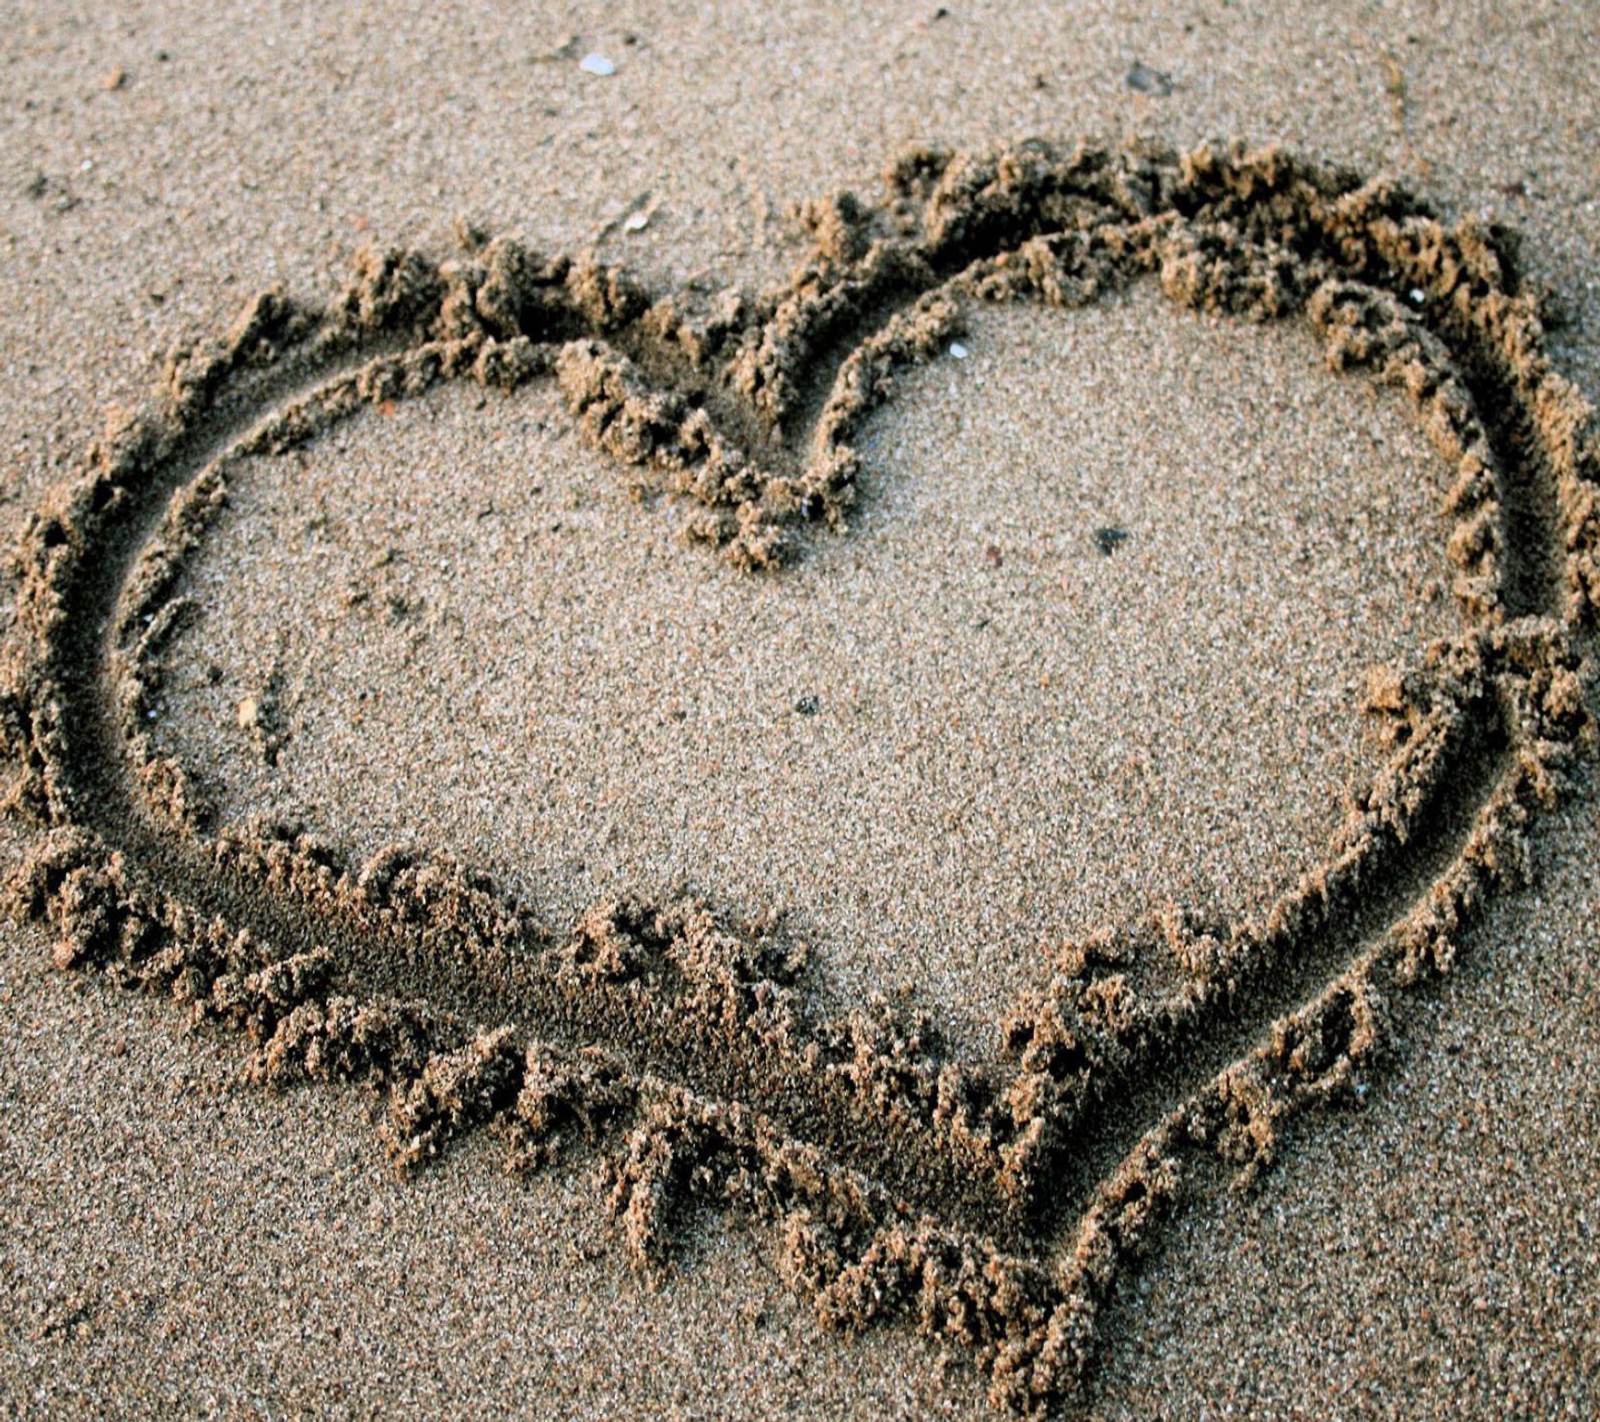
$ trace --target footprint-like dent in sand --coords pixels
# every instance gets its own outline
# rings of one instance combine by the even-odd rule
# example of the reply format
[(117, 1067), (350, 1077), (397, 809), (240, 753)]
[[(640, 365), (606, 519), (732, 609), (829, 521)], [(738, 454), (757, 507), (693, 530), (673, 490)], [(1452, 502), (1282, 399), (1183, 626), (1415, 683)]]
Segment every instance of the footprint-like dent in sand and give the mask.
[(507, 398), (453, 385), (343, 425), (300, 452), (247, 463), (186, 582), (202, 612), (172, 648), (156, 736), (205, 774), (226, 819), (265, 809), (301, 820), (365, 854), (392, 840), (451, 845), (564, 926), (600, 894), (692, 884), (738, 915), (784, 907), (827, 965), (817, 980), (840, 1003), (909, 983), (972, 1048), (987, 1049), (1004, 1007), (1042, 971), (1041, 947), (1175, 899), (1227, 916), (1257, 909), (1319, 859), (1344, 809), (1343, 787), (1363, 784), (1382, 760), (1360, 717), (1363, 673), (1456, 629), (1438, 502), (1447, 474), (1398, 396), (1326, 370), (1309, 331), (1177, 312), (1147, 283), (1081, 311), (979, 307), (953, 356), (911, 370), (867, 430), (863, 500), (848, 538), (816, 538), (802, 562), (772, 577), (747, 577), (679, 541), (671, 512), (631, 504), (609, 461), (580, 442), (554, 390), (541, 385)]

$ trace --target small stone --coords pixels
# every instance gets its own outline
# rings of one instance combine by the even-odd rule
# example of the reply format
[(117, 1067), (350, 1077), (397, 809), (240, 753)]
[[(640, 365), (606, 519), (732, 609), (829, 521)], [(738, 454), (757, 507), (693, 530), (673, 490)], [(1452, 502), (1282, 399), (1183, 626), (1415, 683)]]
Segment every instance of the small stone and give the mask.
[(1127, 530), (1112, 525), (1094, 529), (1091, 536), (1096, 547), (1103, 556), (1109, 556), (1132, 536)]
[(955, 360), (966, 360), (969, 356), (970, 352), (966, 346), (958, 342), (950, 344), (949, 353)]
[(616, 70), (615, 63), (603, 54), (596, 52), (584, 56), (579, 63), (579, 68), (584, 72), (600, 77), (609, 77), (615, 74)]
[(253, 696), (248, 696), (240, 701), (237, 710), (237, 721), (241, 729), (252, 731), (260, 728), (262, 719), (259, 700)]
[(1140, 61), (1135, 63), (1125, 76), (1126, 85), (1135, 91), (1157, 97), (1168, 97), (1173, 91), (1173, 82), (1169, 74), (1151, 67)]
[(800, 697), (795, 703), (794, 711), (805, 716), (815, 716), (820, 711), (821, 701), (817, 696), (808, 694)]
[(127, 82), (127, 75), (124, 69), (117, 67), (110, 71), (105, 78), (104, 87), (107, 92), (114, 92), (125, 87)]

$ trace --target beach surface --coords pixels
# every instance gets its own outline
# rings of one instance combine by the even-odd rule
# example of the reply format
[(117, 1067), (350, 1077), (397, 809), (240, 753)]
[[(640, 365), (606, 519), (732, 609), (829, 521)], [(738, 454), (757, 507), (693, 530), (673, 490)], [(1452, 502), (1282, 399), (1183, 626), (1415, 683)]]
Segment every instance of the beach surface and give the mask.
[[(1390, 755), (1370, 669), (1406, 665), (1464, 625), (1443, 498), (1454, 477), (1402, 392), (1332, 368), (1309, 325), (1195, 309), (1142, 279), (1076, 308), (984, 301), (927, 347), (853, 433), (862, 471), (843, 527), (805, 525), (784, 568), (751, 571), (684, 537), (686, 507), (601, 448), (556, 380), (452, 382), (362, 408), (294, 448), (248, 452), (176, 587), (194, 606), (164, 645), (142, 753), (193, 767), (217, 832), (292, 820), (355, 865), (398, 845), (483, 869), (554, 943), (598, 902), (696, 900), (738, 939), (794, 951), (804, 1012), (833, 1022), (877, 1001), (935, 1024), (947, 1059), (998, 1072), (1005, 1015), (1061, 969), (1063, 946), (1136, 922), (1254, 923), (1316, 866)], [(1583, 396), (1600, 396), (1600, 11), (1591, 6), (1103, 6), (641, 7), (307, 11), (161, 0), (118, 12), (9, 4), (0, 27), (0, 534), (11, 547), (50, 490), (78, 476), (110, 409), (137, 406), (176, 341), (221, 332), (263, 288), (333, 301), (367, 245), (458, 255), (489, 233), (625, 267), (649, 295), (778, 289), (814, 248), (803, 203), (847, 189), (878, 205), (888, 164), (915, 147), (992, 153), (1036, 136), (1061, 145), (1270, 145), (1410, 188), (1444, 219), (1514, 227), (1522, 279), (1547, 290), (1545, 349)], [(7, 1415), (501, 1413), (580, 1417), (994, 1416), (991, 1369), (973, 1348), (899, 1317), (849, 1329), (824, 1319), (736, 1172), (674, 1222), (666, 1264), (640, 1268), (605, 1137), (508, 1176), (497, 1136), (476, 1130), (405, 1170), (382, 1095), (344, 1084), (247, 1080), (258, 1045), (168, 999), (53, 965), (49, 923), (0, 925), (0, 1381)], [(1530, 883), (1495, 894), (1459, 938), (1451, 972), (1407, 994), (1368, 1080), (1289, 1122), (1246, 1185), (1219, 1171), (1123, 1262), (1094, 1324), (1092, 1356), (1063, 1416), (1593, 1416), (1600, 1401), (1600, 786), (1588, 751), (1529, 830)], [(911, 1156), (892, 1167), (915, 1208), (1047, 1253), (1101, 1170), (1030, 1184), (1029, 1223), (986, 1212)], [(1131, 1144), (1165, 1076), (1102, 1105), (1101, 1150)], [(1196, 1086), (1258, 1039), (1224, 1035), (1195, 1049)], [(41, 830), (17, 814), (0, 825), (8, 869), (35, 853)]]

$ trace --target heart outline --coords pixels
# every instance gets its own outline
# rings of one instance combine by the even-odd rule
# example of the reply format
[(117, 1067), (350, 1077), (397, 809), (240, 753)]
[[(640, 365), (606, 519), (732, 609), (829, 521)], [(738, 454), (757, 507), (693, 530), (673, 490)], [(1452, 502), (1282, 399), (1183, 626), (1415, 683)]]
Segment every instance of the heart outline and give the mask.
[[(1504, 240), (1468, 224), (1448, 230), (1404, 193), (1270, 152), (1063, 151), (1028, 144), (988, 159), (918, 152), (896, 162), (882, 208), (843, 195), (805, 208), (818, 253), (785, 289), (695, 322), (615, 269), (494, 243), (451, 270), (414, 254), (373, 255), (334, 310), (315, 314), (269, 292), (217, 343), (175, 354), (156, 406), (107, 434), (83, 479), (25, 531), (0, 721), (21, 773), (12, 804), (47, 830), (12, 894), (20, 911), (55, 923), (62, 966), (95, 963), (251, 1033), (261, 1076), (371, 1077), (388, 1092), (396, 1155), (418, 1159), (464, 1129), (499, 1121), (525, 1165), (544, 1159), (559, 1132), (628, 1134), (611, 1201), (635, 1257), (659, 1265), (675, 1192), (694, 1194), (696, 1171), (777, 1221), (789, 1277), (839, 1322), (918, 1310), (923, 1328), (971, 1343), (991, 1373), (996, 1399), (1026, 1409), (1068, 1395), (1088, 1371), (1098, 1312), (1125, 1258), (1143, 1248), (1197, 1166), (1215, 1157), (1250, 1176), (1268, 1162), (1287, 1116), (1352, 1092), (1384, 1044), (1394, 993), (1448, 969), (1461, 924), (1525, 871), (1527, 822), (1560, 792), (1574, 755), (1593, 735), (1576, 641), (1595, 621), (1598, 465), (1592, 412), (1544, 357), (1537, 300), (1522, 290)], [(777, 561), (797, 524), (844, 521), (862, 463), (851, 441), (905, 363), (930, 358), (956, 327), (961, 301), (1035, 296), (1068, 307), (1151, 271), (1178, 302), (1269, 317), (1303, 311), (1326, 340), (1329, 360), (1404, 386), (1459, 477), (1448, 499), (1466, 630), (1372, 689), (1397, 748), (1317, 868), (1265, 916), (1219, 935), (1182, 919), (1110, 931), (1063, 951), (1055, 978), (1002, 1023), (1018, 1071), (1001, 1083), (941, 1061), (912, 1025), (888, 1016), (819, 1024), (774, 945), (737, 941), (696, 906), (597, 905), (562, 945), (537, 940), (530, 918), (461, 866), (389, 853), (354, 871), (325, 846), (260, 825), (208, 841), (192, 775), (154, 753), (140, 726), (159, 687), (159, 652), (186, 615), (171, 589), (224, 493), (219, 468), (238, 453), (278, 451), (358, 409), (462, 374), (507, 387), (553, 372), (587, 438), (702, 511), (690, 531), (752, 569)], [(1241, 1028), (1249, 1045), (1131, 1142), (1119, 1138), (1076, 1226), (1048, 1199), (1105, 1100), (1236, 1010), (1320, 936), (1311, 998)], [(378, 1005), (334, 993), (340, 979), (401, 986), (409, 970), (491, 1020), (509, 982), (566, 1044), (485, 1031), (392, 993)], [(802, 460), (785, 430), (844, 344)], [(821, 1139), (805, 1084), (788, 1100), (770, 1084), (799, 1071), (822, 1075)], [(1152, 991), (1122, 971), (1163, 954), (1178, 977)], [(705, 1060), (731, 1040), (750, 1060), (719, 1078)], [(90, 616), (83, 589), (98, 576), (115, 596)], [(604, 1018), (614, 1027), (610, 1051), (586, 1044)], [(270, 413), (231, 444), (222, 435), (262, 409)], [(152, 512), (170, 486), (175, 500), (149, 540)], [(1399, 863), (1398, 888), (1372, 888)]]

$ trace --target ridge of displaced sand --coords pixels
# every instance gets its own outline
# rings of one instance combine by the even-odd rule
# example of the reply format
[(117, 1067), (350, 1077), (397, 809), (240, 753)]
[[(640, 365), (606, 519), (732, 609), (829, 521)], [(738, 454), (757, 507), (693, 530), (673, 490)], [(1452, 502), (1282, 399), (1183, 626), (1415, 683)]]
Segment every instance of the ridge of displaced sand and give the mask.
[[(83, 476), (31, 520), (16, 558), (22, 584), (0, 692), (0, 726), (17, 771), (10, 805), (38, 826), (37, 848), (11, 890), (18, 910), (56, 925), (61, 967), (97, 965), (129, 985), (172, 993), (196, 1018), (239, 1026), (256, 1042), (255, 1075), (367, 1081), (385, 1097), (388, 1148), (409, 1165), (482, 1125), (503, 1133), (513, 1168), (533, 1168), (574, 1138), (609, 1151), (608, 1203), (636, 1260), (663, 1265), (684, 1210), (714, 1202), (771, 1220), (784, 1277), (842, 1325), (904, 1315), (973, 1349), (1001, 1402), (1028, 1411), (1072, 1393), (1092, 1362), (1096, 1318), (1124, 1260), (1149, 1246), (1184, 1191), (1221, 1169), (1249, 1179), (1272, 1159), (1294, 1114), (1356, 1093), (1388, 1043), (1408, 987), (1449, 970), (1460, 928), (1524, 872), (1528, 826), (1592, 736), (1577, 642), (1592, 630), (1600, 591), (1600, 441), (1590, 409), (1544, 357), (1538, 297), (1522, 288), (1505, 234), (1442, 224), (1406, 193), (1274, 153), (1065, 150), (1032, 143), (988, 158), (917, 151), (891, 165), (881, 206), (844, 194), (804, 208), (817, 249), (786, 286), (762, 297), (653, 298), (621, 271), (496, 240), (442, 265), (416, 253), (367, 254), (352, 290), (328, 312), (263, 295), (222, 340), (174, 352), (149, 408), (110, 427)], [(1369, 688), (1393, 751), (1311, 872), (1260, 916), (1228, 924), (1168, 919), (1111, 929), (1061, 950), (1051, 975), (999, 1023), (1006, 1064), (999, 1073), (951, 1057), (927, 1017), (879, 1004), (827, 1020), (808, 1001), (803, 964), (778, 935), (738, 937), (694, 903), (602, 902), (559, 936), (444, 853), (384, 852), (360, 867), (286, 825), (214, 833), (190, 771), (154, 750), (144, 726), (169, 639), (190, 611), (173, 589), (223, 501), (236, 460), (310, 440), (355, 410), (463, 377), (501, 388), (552, 375), (589, 442), (689, 508), (687, 531), (750, 571), (775, 570), (812, 523), (845, 524), (862, 464), (856, 441), (902, 367), (935, 355), (976, 300), (1078, 306), (1146, 274), (1176, 303), (1261, 320), (1299, 314), (1321, 336), (1329, 363), (1401, 388), (1455, 478), (1445, 503), (1464, 630)]]

